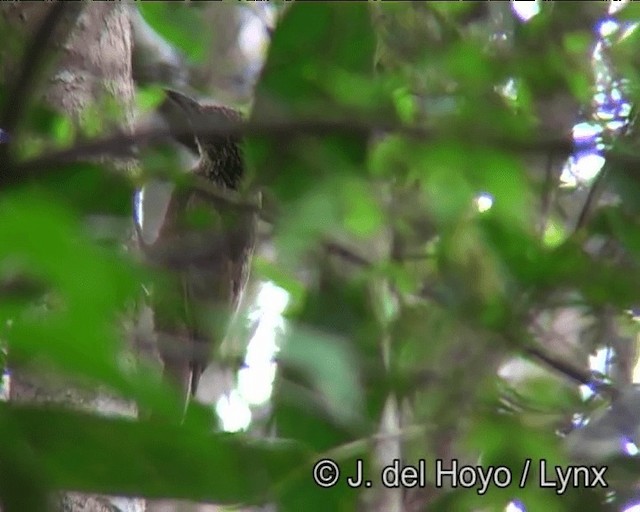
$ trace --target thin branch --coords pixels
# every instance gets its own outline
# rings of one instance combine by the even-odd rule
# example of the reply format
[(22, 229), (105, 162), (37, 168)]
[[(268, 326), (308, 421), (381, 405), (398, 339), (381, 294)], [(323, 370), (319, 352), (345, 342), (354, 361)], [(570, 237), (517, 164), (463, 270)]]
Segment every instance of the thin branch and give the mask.
[(209, 200), (214, 203), (230, 206), (235, 209), (248, 212), (262, 214), (262, 206), (261, 197), (259, 194), (249, 198), (233, 190), (227, 190), (215, 185), (206, 179), (199, 176), (193, 176), (189, 179), (188, 186), (207, 196)]
[[(143, 130), (130, 134), (122, 133), (80, 144), (68, 149), (52, 152), (17, 165), (14, 174), (16, 180), (23, 180), (29, 177), (36, 177), (50, 167), (63, 163), (106, 156), (135, 156), (138, 148), (151, 145), (166, 140), (196, 135), (209, 136), (238, 137), (267, 136), (283, 139), (289, 137), (304, 135), (321, 136), (339, 133), (347, 135), (367, 135), (375, 131), (397, 133), (414, 139), (435, 141), (444, 136), (429, 129), (380, 120), (307, 119), (303, 120), (273, 121), (266, 122), (254, 121), (244, 123), (224, 122), (213, 124), (209, 122), (204, 126), (186, 126)], [(508, 148), (513, 151), (571, 151), (571, 143), (569, 139), (556, 139), (532, 141), (514, 140), (497, 137), (484, 137), (477, 135), (474, 139), (479, 144), (496, 145)]]
[[(328, 241), (324, 243), (325, 250), (331, 254), (338, 256), (354, 264), (364, 267), (371, 267), (376, 263), (335, 241)], [(425, 252), (407, 252), (405, 253), (399, 253), (394, 256), (393, 261), (401, 263), (411, 261), (419, 261), (423, 260), (434, 259), (435, 255)]]
[(358, 455), (363, 452), (373, 443), (378, 443), (383, 441), (396, 440), (406, 441), (418, 437), (423, 436), (428, 429), (424, 423), (417, 425), (408, 425), (399, 429), (387, 432), (380, 432), (364, 438), (354, 440), (330, 449), (319, 456), (315, 456), (316, 459), (325, 458), (331, 458), (341, 460)]
[(194, 126), (188, 125), (156, 128), (129, 133), (122, 133), (80, 144), (68, 149), (53, 152), (17, 165), (17, 171), (23, 175), (33, 175), (54, 165), (85, 159), (93, 159), (104, 156), (135, 156), (138, 148), (158, 143), (167, 140), (196, 135), (201, 136), (244, 137), (262, 135), (271, 135), (276, 137), (284, 135), (303, 134), (324, 135), (345, 132), (350, 134), (367, 132), (371, 129), (369, 124), (364, 123), (326, 120), (328, 121), (302, 121), (258, 123), (240, 123), (234, 122), (208, 123), (204, 126)]
[(233, 210), (243, 211), (249, 213), (255, 213), (264, 221), (271, 224), (275, 222), (275, 212), (266, 210), (262, 204), (262, 196), (259, 192), (251, 194), (248, 196), (233, 190), (224, 189), (214, 184), (201, 176), (193, 175), (185, 176), (185, 182), (180, 185), (195, 191), (204, 196), (213, 204), (227, 207)]
[(427, 252), (406, 252), (398, 255), (396, 261), (402, 262), (409, 261), (413, 261), (432, 260), (436, 258), (435, 254)]
[[(564, 360), (551, 355), (541, 348), (530, 344), (524, 348), (524, 353), (537, 360), (559, 373), (580, 384), (586, 385), (593, 389), (597, 392), (614, 398), (618, 396), (619, 392), (615, 386), (595, 379), (593, 374), (578, 367)], [(324, 244), (327, 251), (343, 258), (352, 263), (366, 267), (373, 266), (372, 262), (335, 242), (331, 241)], [(423, 298), (433, 300), (440, 302), (438, 295), (430, 292), (426, 286), (421, 293)]]
[(592, 184), (586, 199), (581, 210), (573, 232), (577, 233), (587, 225), (591, 219), (597, 207), (599, 201), (605, 189), (607, 169), (605, 165)]
[(540, 236), (544, 236), (545, 231), (547, 227), (552, 205), (554, 193), (557, 188), (558, 182), (558, 177), (553, 164), (553, 153), (548, 153), (545, 171), (545, 178), (542, 192), (540, 218), (540, 225), (539, 232)]
[(588, 386), (598, 393), (606, 394), (613, 398), (617, 397), (619, 392), (615, 386), (605, 382), (597, 381), (592, 373), (584, 370), (562, 359), (552, 356), (541, 349), (537, 347), (526, 347), (524, 351), (528, 355), (546, 365), (577, 383)]
[(325, 250), (329, 253), (340, 257), (354, 264), (367, 268), (372, 267), (373, 263), (366, 258), (358, 254), (334, 241), (325, 241), (324, 246)]

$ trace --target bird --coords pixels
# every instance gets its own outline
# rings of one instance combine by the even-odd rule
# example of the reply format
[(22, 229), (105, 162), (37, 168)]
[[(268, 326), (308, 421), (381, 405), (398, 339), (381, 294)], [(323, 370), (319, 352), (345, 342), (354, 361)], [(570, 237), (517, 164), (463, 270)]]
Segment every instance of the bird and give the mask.
[[(151, 299), (159, 355), (164, 367), (163, 373), (165, 380), (177, 387), (185, 409), (196, 392), (201, 375), (224, 340), (232, 317), (237, 312), (249, 275), (251, 259), (255, 244), (256, 216), (254, 212), (215, 200), (199, 189), (176, 186), (171, 194), (155, 240), (144, 247), (144, 251), (155, 263), (160, 262), (165, 278), (154, 284)], [(175, 138), (187, 147), (197, 150), (198, 160), (188, 173), (205, 180), (221, 191), (239, 191), (245, 175), (245, 168), (240, 137), (206, 133), (207, 127), (219, 129), (242, 120), (242, 116), (237, 110), (221, 105), (203, 103), (178, 91), (166, 90), (168, 102), (174, 110), (173, 121), (183, 116), (182, 126), (170, 126)]]

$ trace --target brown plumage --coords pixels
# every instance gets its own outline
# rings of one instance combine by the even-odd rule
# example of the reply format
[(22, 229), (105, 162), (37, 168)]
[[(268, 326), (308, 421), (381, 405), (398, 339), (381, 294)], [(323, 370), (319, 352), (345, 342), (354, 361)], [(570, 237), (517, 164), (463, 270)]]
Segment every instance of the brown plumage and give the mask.
[[(210, 360), (211, 355), (221, 344), (228, 329), (229, 319), (237, 308), (248, 276), (254, 243), (255, 218), (253, 214), (235, 209), (230, 205), (215, 204), (202, 193), (193, 190), (175, 189), (157, 240), (148, 250), (170, 252), (172, 256), (163, 260), (169, 274), (163, 286), (158, 286), (153, 295), (154, 320), (166, 376), (180, 388), (186, 402), (190, 394), (195, 394), (200, 376)], [(242, 116), (236, 111), (223, 106), (203, 105), (179, 92), (167, 91), (168, 97), (186, 117), (190, 126), (194, 127), (194, 139), (201, 157), (191, 172), (205, 178), (222, 189), (237, 190), (243, 176), (244, 168), (239, 139), (232, 137), (195, 134), (209, 126), (221, 127), (226, 123), (240, 121)]]

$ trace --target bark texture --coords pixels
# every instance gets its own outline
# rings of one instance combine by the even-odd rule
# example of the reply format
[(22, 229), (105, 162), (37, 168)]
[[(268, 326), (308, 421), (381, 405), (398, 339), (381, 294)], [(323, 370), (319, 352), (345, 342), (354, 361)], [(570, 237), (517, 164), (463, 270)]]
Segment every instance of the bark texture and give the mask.
[[(99, 127), (105, 131), (117, 128), (131, 131), (133, 124), (134, 87), (131, 70), (131, 31), (128, 7), (109, 3), (75, 3), (67, 7), (51, 38), (51, 44), (43, 51), (47, 52), (45, 71), (46, 80), (42, 80), (36, 96), (43, 97), (51, 107), (69, 115), (81, 130), (88, 118), (95, 124), (97, 112), (103, 112), (105, 104), (116, 108), (107, 109), (110, 115), (98, 120)], [(110, 414), (136, 415), (135, 406), (98, 391), (93, 392), (76, 390), (68, 380), (52, 377), (39, 370), (16, 368), (12, 370), (9, 398), (16, 401), (63, 403), (68, 406)], [(11, 35), (11, 45), (0, 49), (0, 66), (4, 83), (11, 91), (12, 81), (28, 63), (23, 62), (24, 49), (30, 45), (47, 16), (56, 5), (49, 3), (23, 3), (11, 2), (0, 5), (0, 22)], [(73, 493), (67, 493), (54, 500), (54, 506), (60, 510), (89, 512), (122, 510), (137, 512), (144, 510), (144, 502), (140, 500), (109, 498)], [(100, 458), (107, 454), (95, 454)]]

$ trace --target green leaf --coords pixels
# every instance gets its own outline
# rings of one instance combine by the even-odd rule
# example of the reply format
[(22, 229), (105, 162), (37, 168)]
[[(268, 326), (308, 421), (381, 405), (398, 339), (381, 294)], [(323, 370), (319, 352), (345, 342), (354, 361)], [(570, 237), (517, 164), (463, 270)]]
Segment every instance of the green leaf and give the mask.
[[(0, 404), (0, 436), (3, 440), (0, 453), (4, 465), (31, 468), (54, 488), (117, 495), (131, 495), (158, 498), (180, 498), (221, 503), (264, 503), (274, 498), (279, 485), (285, 483), (288, 475), (299, 470), (312, 458), (292, 442), (262, 441), (236, 434), (212, 434), (206, 428), (196, 429), (175, 424), (100, 417), (66, 410)], [(3, 488), (4, 493), (16, 491)], [(178, 475), (190, 475), (184, 479)]]
[(376, 202), (372, 188), (367, 186), (365, 182), (354, 180), (345, 180), (341, 188), (341, 193), (345, 212), (343, 223), (346, 229), (354, 235), (364, 237), (372, 235), (381, 228), (384, 222), (384, 216), (378, 203)]
[(131, 216), (134, 188), (132, 182), (121, 172), (117, 172), (98, 165), (86, 163), (78, 163), (64, 165), (56, 169), (49, 169), (38, 178), (37, 184), (30, 184), (32, 190), (48, 195), (75, 210), (80, 214), (95, 214), (99, 213), (126, 216)]
[(101, 381), (125, 392), (130, 392), (115, 354), (121, 349), (116, 321), (127, 303), (138, 292), (132, 266), (108, 250), (99, 248), (84, 235), (80, 226), (68, 210), (31, 190), (5, 194), (0, 205), (0, 270), (3, 262), (14, 261), (25, 275), (45, 284), (47, 288), (45, 303), (26, 305), (17, 317), (14, 305), (0, 301), (0, 316), (12, 318), (12, 326), (7, 336), (13, 358), (25, 360), (43, 360), (73, 374)]
[(416, 99), (406, 87), (397, 88), (393, 93), (393, 99), (398, 116), (403, 122), (408, 123), (412, 122), (415, 119), (417, 111)]
[(328, 73), (343, 72), (350, 73), (357, 77), (371, 74), (373, 65), (374, 37), (366, 5), (354, 3), (339, 5), (325, 3), (293, 4), (279, 24), (273, 38), (261, 80), (256, 91), (256, 113), (268, 107), (269, 111), (280, 106), (285, 108), (279, 112), (311, 112), (320, 113), (319, 107), (328, 103), (322, 85)]
[(300, 196), (298, 200), (290, 200), (287, 216), (282, 219), (276, 237), (275, 242), (280, 251), (283, 261), (294, 262), (312, 248), (317, 241), (321, 239), (340, 221), (339, 204), (333, 184), (327, 180), (318, 179), (314, 191), (310, 191), (305, 195)]
[[(350, 129), (350, 124), (360, 119), (368, 119), (378, 108), (371, 99), (363, 102), (354, 95), (358, 89), (365, 87), (373, 88), (373, 63), (375, 41), (367, 6), (363, 4), (302, 3), (292, 5), (287, 11), (274, 33), (267, 60), (256, 90), (252, 119), (263, 122), (307, 120), (311, 124), (328, 120), (344, 122), (345, 128), (316, 138), (294, 131), (273, 137), (251, 137), (246, 145), (248, 159), (260, 183), (271, 185), (279, 198), (287, 201), (300, 198), (315, 187), (324, 176), (361, 170), (365, 158), (367, 138), (360, 128)], [(336, 77), (352, 94), (334, 89)]]
[(306, 376), (312, 382), (314, 387), (320, 394), (317, 398), (323, 405), (324, 410), (340, 423), (350, 426), (354, 426), (362, 420), (363, 408), (363, 399), (358, 381), (357, 362), (346, 343), (342, 340), (326, 335), (292, 326), (286, 337), (286, 341), (279, 355), (279, 359), (289, 368), (294, 368)]
[(194, 62), (202, 62), (207, 55), (210, 45), (211, 37), (200, 11), (194, 6), (187, 6), (181, 3), (163, 3), (143, 2), (136, 4), (145, 20), (155, 30), (164, 38), (178, 48)]
[(158, 86), (147, 86), (145, 87), (141, 87), (136, 90), (136, 105), (141, 113), (153, 112), (166, 98), (166, 93), (162, 87)]

